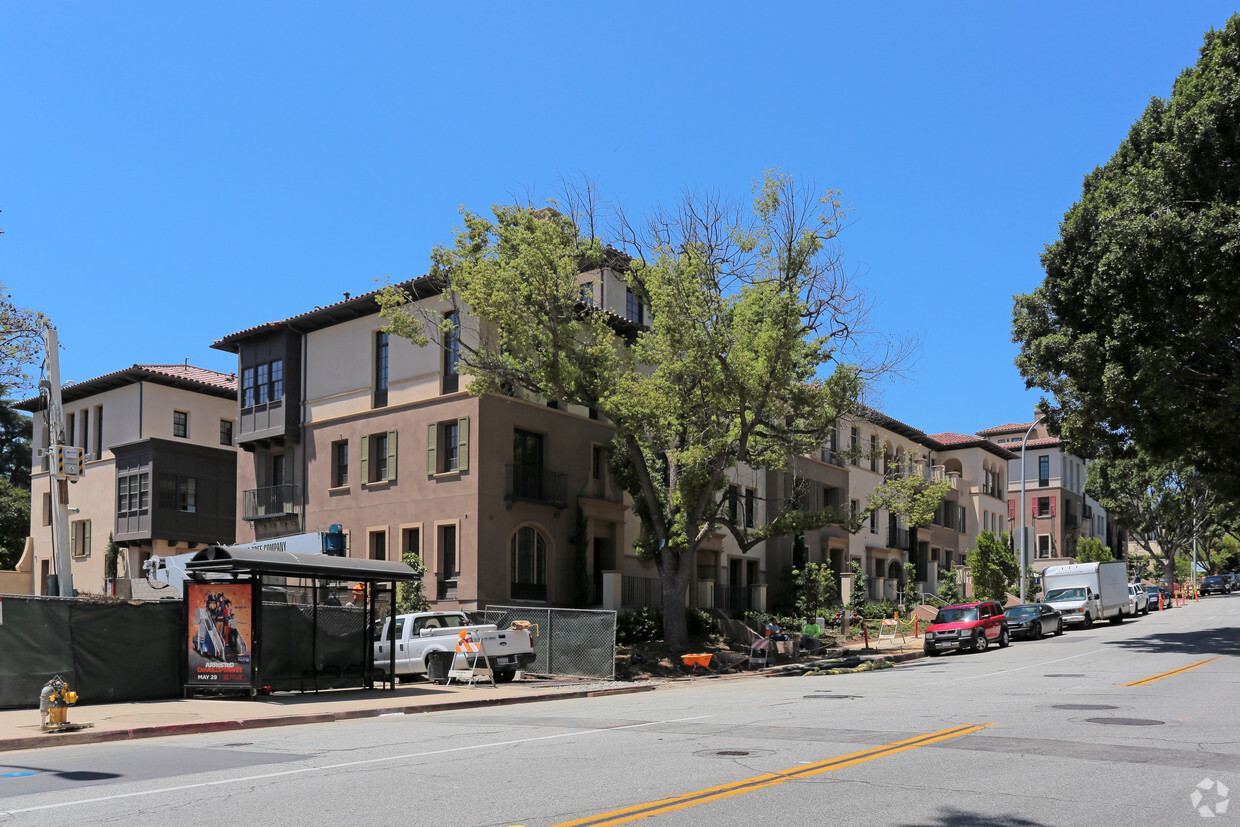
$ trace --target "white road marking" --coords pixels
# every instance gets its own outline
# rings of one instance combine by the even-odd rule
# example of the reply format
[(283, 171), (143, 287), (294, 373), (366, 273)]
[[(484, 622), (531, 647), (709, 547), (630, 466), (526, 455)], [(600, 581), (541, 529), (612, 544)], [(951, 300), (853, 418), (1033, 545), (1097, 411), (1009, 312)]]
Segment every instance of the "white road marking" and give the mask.
[(1008, 669), (1000, 670), (994, 672), (977, 675), (968, 675), (953, 679), (955, 680), (971, 680), (1003, 674), (1038, 667), (1044, 666), (1085, 656), (1100, 653), (1108, 650), (1099, 649), (1080, 653), (1066, 657)]
[(443, 749), (381, 758), (366, 759), (319, 766), (301, 768), (205, 782), (172, 786), (155, 789), (48, 804), (16, 809), (0, 810), (0, 815), (11, 815), (109, 801), (223, 785), (241, 784), (273, 778), (373, 764), (398, 761), (457, 752), (502, 747), (547, 740), (586, 735), (704, 719), (711, 716), (698, 716), (587, 730)]

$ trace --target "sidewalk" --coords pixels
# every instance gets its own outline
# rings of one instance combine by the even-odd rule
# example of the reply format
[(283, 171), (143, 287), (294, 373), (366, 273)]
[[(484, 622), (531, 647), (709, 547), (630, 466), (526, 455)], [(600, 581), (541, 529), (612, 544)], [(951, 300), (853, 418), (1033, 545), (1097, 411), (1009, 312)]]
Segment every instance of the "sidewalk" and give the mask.
[[(680, 679), (629, 682), (611, 680), (527, 679), (493, 687), (489, 684), (441, 686), (422, 681), (401, 685), (392, 691), (351, 689), (327, 690), (316, 693), (287, 693), (249, 698), (175, 699), (71, 706), (66, 717), (72, 723), (92, 722), (94, 726), (73, 732), (41, 733), (38, 708), (0, 710), (0, 752), (164, 736), (319, 723), (388, 715), (400, 715), (652, 691), (661, 685), (722, 676), (705, 674)], [(721, 677), (770, 677), (800, 674), (816, 668), (824, 668), (841, 659), (901, 661), (922, 657), (920, 640), (902, 645), (884, 641), (885, 646), (863, 649), (860, 643), (825, 651), (821, 660), (790, 662), (776, 658), (770, 667)]]
[(650, 691), (657, 685), (647, 682), (633, 683), (604, 680), (529, 680), (493, 686), (489, 684), (438, 686), (424, 681), (398, 686), (394, 691), (345, 689), (302, 694), (289, 693), (251, 698), (171, 699), (68, 707), (67, 720), (72, 723), (94, 722), (92, 727), (73, 732), (41, 733), (39, 727), (40, 717), (38, 708), (0, 710), (0, 752), (183, 734), (214, 732), (328, 722), (386, 715), (401, 715)]

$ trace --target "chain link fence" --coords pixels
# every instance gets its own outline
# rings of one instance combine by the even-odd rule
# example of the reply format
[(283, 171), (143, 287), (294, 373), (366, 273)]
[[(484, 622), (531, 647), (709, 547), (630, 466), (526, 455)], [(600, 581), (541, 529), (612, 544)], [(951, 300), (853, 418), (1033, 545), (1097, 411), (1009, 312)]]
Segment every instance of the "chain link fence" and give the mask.
[(530, 670), (541, 674), (613, 679), (616, 636), (616, 611), (504, 606), (492, 605), (480, 613), (486, 623), (493, 623), (502, 629), (508, 628), (513, 621), (526, 620), (535, 627), (534, 647), (536, 659)]

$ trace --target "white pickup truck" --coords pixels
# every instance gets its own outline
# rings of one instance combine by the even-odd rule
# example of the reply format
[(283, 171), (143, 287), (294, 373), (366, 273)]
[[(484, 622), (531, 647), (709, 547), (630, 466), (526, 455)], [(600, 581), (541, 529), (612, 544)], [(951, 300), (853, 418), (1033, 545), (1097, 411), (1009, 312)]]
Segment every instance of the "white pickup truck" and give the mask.
[[(465, 614), (460, 612), (425, 612), (399, 615), (395, 619), (395, 634), (391, 630), (391, 617), (376, 621), (374, 629), (374, 667), (386, 675), (391, 661), (391, 647), (395, 646), (395, 672), (398, 677), (426, 674), (429, 652), (455, 652), (461, 631), (469, 631), (471, 639), (483, 647), (497, 682), (510, 682), (518, 671), (534, 662), (533, 635), (529, 629), (515, 629), (499, 630), (495, 624), (471, 624)], [(464, 655), (456, 654), (454, 668), (467, 668)]]

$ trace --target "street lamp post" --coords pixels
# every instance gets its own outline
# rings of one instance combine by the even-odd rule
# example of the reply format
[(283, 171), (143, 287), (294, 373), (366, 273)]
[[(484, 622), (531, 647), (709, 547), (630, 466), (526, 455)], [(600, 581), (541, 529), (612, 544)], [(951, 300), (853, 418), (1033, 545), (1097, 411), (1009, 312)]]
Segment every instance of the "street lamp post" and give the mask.
[(1026, 519), (1025, 509), (1026, 505), (1026, 445), (1031, 432), (1045, 417), (1040, 415), (1030, 426), (1022, 439), (1021, 468), (1021, 491), (1020, 530), (1021, 538), (1020, 547), (1021, 551), (1020, 580), (1019, 589), (1021, 603), (1026, 602), (1026, 588), (1028, 565)]

